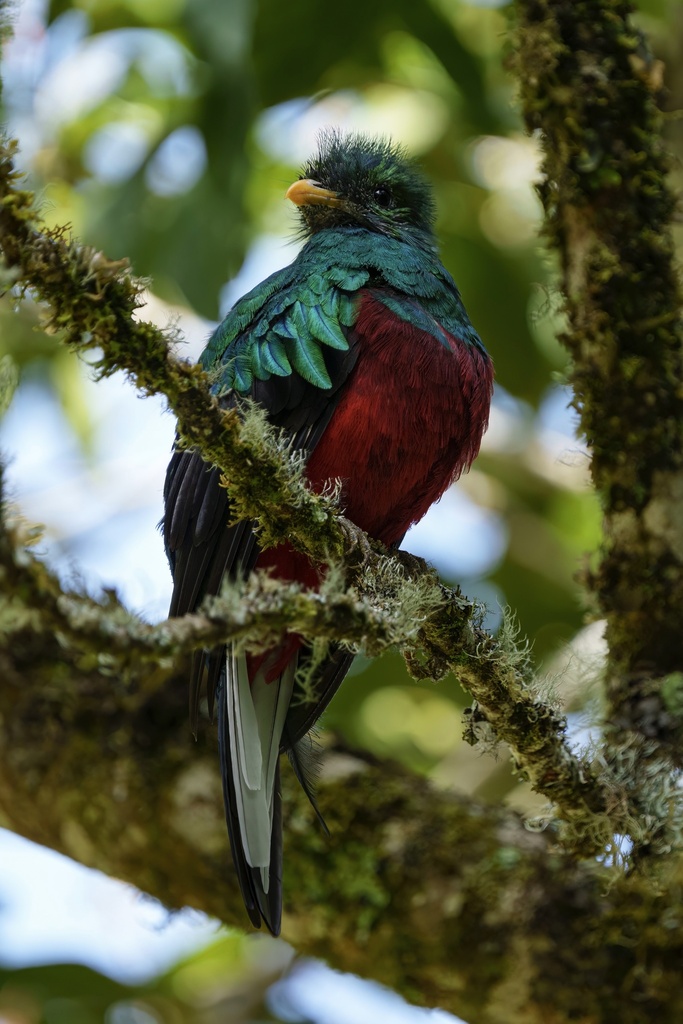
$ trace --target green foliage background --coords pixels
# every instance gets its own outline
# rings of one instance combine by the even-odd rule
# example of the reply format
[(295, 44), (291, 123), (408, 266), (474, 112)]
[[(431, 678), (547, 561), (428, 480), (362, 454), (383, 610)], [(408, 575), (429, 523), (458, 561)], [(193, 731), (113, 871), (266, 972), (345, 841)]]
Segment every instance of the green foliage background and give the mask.
[[(472, 594), (492, 584), (516, 612), (540, 662), (548, 666), (581, 627), (585, 616), (575, 575), (599, 538), (599, 504), (587, 486), (587, 458), (578, 455), (573, 467), (549, 453), (539, 431), (538, 411), (552, 387), (560, 387), (566, 358), (555, 338), (562, 323), (553, 281), (553, 259), (536, 235), (541, 211), (532, 192), (533, 140), (524, 139), (515, 101), (515, 81), (506, 68), (511, 51), (512, 5), (444, 0), (348, 0), (343, 6), (325, 7), (308, 0), (283, 5), (280, 0), (56, 0), (48, 6), (47, 23), (61, 28), (80, 17), (87, 28), (80, 47), (126, 45), (127, 63), (116, 87), (71, 120), (67, 119), (29, 155), (28, 168), (35, 188), (45, 196), (48, 223), (72, 223), (74, 234), (114, 258), (128, 257), (137, 273), (148, 276), (157, 297), (217, 320), (221, 293), (259, 234), (287, 232), (281, 195), (298, 170), (283, 161), (269, 137), (276, 114), (300, 109), (279, 106), (303, 98), (326, 105), (335, 97), (352, 106), (362, 100), (419, 159), (436, 187), (443, 260), (456, 278), (472, 318), (495, 360), (498, 384), (514, 399), (502, 402), (496, 442), (485, 448), (472, 474), (458, 486), (504, 519), (508, 539), (505, 553), (486, 579), (463, 581)], [(352, 739), (434, 773), (440, 781), (488, 799), (506, 797), (527, 810), (534, 804), (504, 763), (478, 759), (459, 740), (458, 709), (468, 702), (453, 679), (435, 688), (410, 682), (398, 658), (389, 656), (347, 679), (326, 720)], [(150, 1020), (250, 1019), (258, 999), (240, 1016), (213, 1016), (167, 978), (144, 990), (127, 991), (82, 969), (52, 968), (0, 975), (0, 1015), (17, 1022), (97, 1022), (118, 1000), (143, 999)], [(66, 415), (87, 449), (94, 429), (77, 363), (54, 339), (36, 330), (37, 311), (27, 302), (18, 313), (6, 302), (0, 309), (0, 356), (10, 353), (22, 373), (41, 374), (58, 393)], [(683, 6), (676, 0), (643, 0), (639, 16), (667, 70), (671, 110), (683, 106)], [(180, 128), (205, 147), (203, 171), (183, 189), (165, 181), (160, 153)], [(132, 131), (142, 140), (138, 165), (120, 180), (107, 180), (92, 155), (98, 142), (110, 131)], [(244, 979), (245, 943), (225, 939), (218, 957), (206, 953), (206, 989), (222, 985), (219, 1007), (230, 987), (224, 968), (232, 962), (234, 976)], [(671, 143), (680, 159), (680, 134), (672, 117)], [(147, 1020), (121, 1011), (109, 1021)]]

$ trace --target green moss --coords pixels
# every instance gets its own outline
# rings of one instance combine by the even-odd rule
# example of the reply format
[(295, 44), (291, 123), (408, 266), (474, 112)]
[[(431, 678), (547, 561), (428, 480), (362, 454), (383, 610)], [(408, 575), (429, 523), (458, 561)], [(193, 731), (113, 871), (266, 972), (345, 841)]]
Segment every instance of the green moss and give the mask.
[[(653, 502), (665, 489), (672, 493), (683, 468), (683, 438), (681, 293), (673, 257), (671, 222), (676, 203), (668, 182), (669, 160), (661, 142), (660, 74), (643, 38), (630, 23), (631, 5), (617, 0), (599, 3), (558, 0), (519, 2), (518, 64), (527, 125), (542, 136), (546, 179), (538, 189), (546, 211), (545, 234), (560, 253), (569, 327), (562, 339), (573, 357), (572, 381), (582, 429), (593, 450), (592, 475), (604, 505), (606, 532), (598, 568), (585, 576), (608, 623), (610, 716), (613, 724), (607, 755), (616, 788), (629, 791), (630, 815), (640, 820), (643, 842), (666, 850), (671, 803), (652, 792), (642, 799), (637, 792), (651, 766), (644, 739), (657, 735), (672, 756), (677, 728), (665, 715), (678, 707), (677, 678), (683, 666), (679, 617), (683, 599), (683, 566), (668, 541), (677, 542), (674, 533), (657, 527), (665, 520), (652, 514)], [(639, 752), (630, 782), (618, 769), (622, 746)], [(664, 712), (653, 705), (652, 679), (667, 677)], [(655, 808), (660, 823), (642, 829), (642, 823)], [(661, 777), (667, 780), (666, 760), (658, 764)]]
[(668, 710), (678, 717), (683, 718), (683, 672), (675, 672), (666, 677), (662, 682), (661, 691), (662, 700)]

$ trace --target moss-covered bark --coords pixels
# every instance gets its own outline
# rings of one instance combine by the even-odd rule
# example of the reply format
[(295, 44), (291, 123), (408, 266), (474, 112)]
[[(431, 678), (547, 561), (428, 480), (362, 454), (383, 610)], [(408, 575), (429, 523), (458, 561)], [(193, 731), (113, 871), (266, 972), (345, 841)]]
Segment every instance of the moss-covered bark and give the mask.
[[(617, 771), (633, 772), (634, 749), (644, 770), (667, 781), (671, 763), (680, 766), (683, 733), (676, 681), (683, 665), (683, 327), (680, 290), (670, 229), (676, 203), (667, 181), (668, 161), (661, 139), (662, 69), (629, 18), (634, 5), (622, 1), (578, 2), (570, 0), (519, 0), (518, 67), (527, 124), (543, 138), (545, 179), (539, 191), (546, 211), (546, 234), (561, 255), (568, 328), (563, 337), (573, 359), (571, 379), (584, 433), (593, 450), (592, 475), (604, 507), (604, 540), (597, 568), (585, 578), (607, 622), (610, 757)], [(630, 797), (633, 814), (643, 823), (662, 793), (643, 791), (641, 772)], [(639, 837), (644, 849), (668, 851), (673, 836), (657, 825)]]
[[(193, 744), (186, 724), (183, 655), (213, 639), (250, 636), (254, 643), (284, 626), (380, 649), (398, 643), (416, 675), (454, 669), (476, 698), (468, 733), (475, 739), (482, 720), (509, 744), (522, 772), (554, 802), (563, 825), (540, 835), (529, 833), (515, 815), (452, 798), (394, 765), (372, 763), (335, 745), (328, 750), (320, 803), (333, 831), (329, 842), (314, 829), (301, 792), (287, 778), (286, 912), (284, 934), (302, 950), (393, 985), (415, 1001), (446, 1006), (475, 1024), (679, 1020), (683, 1009), (680, 969), (683, 933), (677, 895), (683, 880), (680, 852), (683, 815), (672, 767), (680, 763), (682, 680), (683, 516), (680, 300), (668, 228), (673, 209), (659, 134), (659, 70), (629, 20), (630, 5), (614, 0), (517, 0), (519, 72), (526, 118), (545, 146), (547, 234), (561, 252), (577, 407), (594, 453), (593, 474), (605, 506), (605, 540), (598, 568), (587, 580), (608, 620), (610, 721), (607, 742), (590, 764), (570, 753), (560, 716), (537, 696), (530, 671), (511, 646), (492, 640), (478, 626), (473, 607), (456, 592), (446, 592), (414, 559), (389, 559), (335, 513), (334, 502), (308, 493), (296, 462), (258, 416), (225, 412), (210, 398), (201, 372), (172, 358), (168, 336), (132, 318), (140, 291), (123, 266), (41, 228), (31, 200), (13, 175), (11, 148), (0, 159), (0, 241), (9, 277), (32, 289), (45, 305), (48, 322), (76, 350), (98, 346), (103, 374), (123, 367), (142, 391), (166, 394), (185, 439), (223, 469), (239, 513), (257, 521), (267, 542), (287, 537), (319, 561), (337, 565), (321, 597), (254, 582), (239, 598), (228, 593), (198, 615), (152, 628), (135, 620), (111, 598), (101, 605), (64, 590), (5, 523), (0, 534), (0, 823), (130, 881), (172, 906), (193, 905), (233, 923), (244, 918), (228, 862), (212, 730)], [(590, 859), (615, 831), (632, 835), (638, 852), (658, 852), (658, 880)]]
[[(584, 819), (584, 826), (573, 830), (586, 854), (601, 849), (609, 834), (586, 823), (596, 809), (606, 814), (621, 804), (612, 796), (613, 782), (601, 784), (589, 763), (578, 760), (567, 747), (562, 720), (531, 686), (533, 672), (478, 626), (474, 606), (457, 592), (447, 591), (423, 563), (409, 556), (390, 558), (378, 551), (379, 545), (337, 514), (332, 498), (313, 494), (306, 486), (300, 462), (256, 409), (222, 410), (208, 391), (203, 372), (172, 357), (170, 339), (151, 325), (131, 319), (141, 290), (123, 266), (66, 240), (61, 234), (41, 232), (30, 194), (17, 189), (10, 144), (0, 156), (0, 245), (11, 268), (45, 302), (48, 327), (62, 330), (65, 342), (78, 352), (95, 347), (102, 352), (98, 367), (103, 375), (123, 368), (143, 392), (164, 394), (178, 418), (179, 433), (224, 471), (235, 514), (257, 521), (264, 545), (288, 540), (321, 563), (335, 561), (341, 579), (380, 610), (372, 630), (361, 614), (351, 623), (337, 608), (335, 638), (358, 642), (373, 652), (389, 639), (405, 648), (412, 671), (439, 677), (451, 667), (479, 703), (478, 714), (483, 715), (501, 740), (507, 742), (533, 786), (552, 800), (567, 820)], [(390, 607), (403, 614), (391, 631), (384, 626)], [(615, 819), (611, 827), (619, 831), (624, 823)]]
[(600, 567), (591, 582), (608, 617), (614, 675), (632, 674), (646, 665), (664, 673), (681, 668), (681, 612), (683, 593), (683, 519), (680, 515), (683, 413), (683, 337), (680, 313), (681, 299), (670, 228), (675, 202), (667, 183), (668, 162), (661, 141), (661, 74), (644, 41), (627, 18), (633, 5), (626, 3), (519, 3), (523, 21), (519, 57), (526, 117), (530, 128), (543, 132), (545, 182), (540, 190), (547, 214), (547, 234), (562, 256), (569, 330), (562, 336), (573, 357), (572, 383), (583, 429), (591, 445), (593, 479), (604, 500), (608, 528)]
[[(322, 956), (339, 969), (355, 971), (395, 987), (414, 1002), (450, 1008), (472, 1024), (508, 1024), (556, 1021), (678, 1021), (683, 1008), (679, 969), (683, 938), (676, 906), (636, 874), (629, 879), (596, 864), (580, 864), (553, 846), (553, 835), (528, 832), (513, 812), (479, 805), (438, 791), (397, 765), (377, 764), (334, 743), (327, 748), (320, 801), (332, 834), (328, 840), (316, 827), (302, 791), (289, 772), (285, 772), (285, 914), (283, 934), (303, 954)], [(245, 917), (227, 853), (214, 733), (208, 727), (196, 744), (188, 732), (184, 674), (167, 675), (165, 688), (129, 703), (133, 679), (85, 666), (54, 636), (17, 635), (12, 659), (0, 652), (0, 824), (135, 885), (173, 907), (192, 905), (233, 924), (244, 925)], [(670, 885), (679, 886), (678, 868), (672, 867)]]

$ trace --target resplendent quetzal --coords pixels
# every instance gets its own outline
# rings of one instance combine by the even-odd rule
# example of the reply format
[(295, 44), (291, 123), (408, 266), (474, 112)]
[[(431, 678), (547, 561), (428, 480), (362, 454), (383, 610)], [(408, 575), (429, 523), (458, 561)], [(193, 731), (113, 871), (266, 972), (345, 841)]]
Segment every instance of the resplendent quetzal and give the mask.
[[(440, 261), (433, 229), (434, 205), (429, 185), (398, 148), (383, 140), (329, 131), (320, 136), (319, 150), (286, 195), (299, 208), (305, 244), (294, 261), (241, 298), (215, 331), (200, 360), (213, 379), (212, 390), (226, 406), (245, 395), (264, 406), (272, 423), (288, 432), (307, 458), (306, 473), (313, 490), (341, 480), (341, 505), (347, 517), (384, 544), (393, 547), (475, 458), (488, 420), (493, 374), (492, 364), (467, 315), (454, 282)], [(224, 648), (194, 658), (190, 700), (192, 727), (196, 731), (201, 682), (205, 673), (210, 710), (217, 692), (220, 754), (227, 825), (240, 888), (252, 923), (279, 934), (282, 902), (282, 835), (278, 756), (285, 751), (311, 800), (310, 730), (344, 678), (353, 656), (335, 647), (314, 673), (314, 701), (297, 699), (297, 671), (311, 656), (299, 637), (287, 633), (278, 646), (256, 657)], [(288, 545), (261, 551), (250, 522), (231, 523), (228, 492), (220, 486), (220, 473), (193, 450), (173, 452), (165, 484), (164, 538), (175, 580), (170, 615), (183, 615), (220, 589), (222, 579), (264, 568), (277, 577), (316, 587), (320, 570)]]

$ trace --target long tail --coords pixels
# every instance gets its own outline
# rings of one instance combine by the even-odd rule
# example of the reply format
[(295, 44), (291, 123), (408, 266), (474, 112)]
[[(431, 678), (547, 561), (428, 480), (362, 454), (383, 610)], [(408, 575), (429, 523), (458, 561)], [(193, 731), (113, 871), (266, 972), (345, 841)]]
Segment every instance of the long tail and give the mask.
[(259, 928), (262, 920), (273, 935), (280, 934), (282, 897), (282, 833), (279, 773), (279, 754), (282, 733), (293, 690), (297, 659), (291, 661), (279, 677), (270, 682), (265, 681), (266, 665), (259, 669), (253, 680), (249, 680), (245, 655), (227, 651), (226, 682), (220, 689), (218, 705), (218, 725), (221, 768), (226, 816), (233, 858), (246, 908), (252, 923)]

